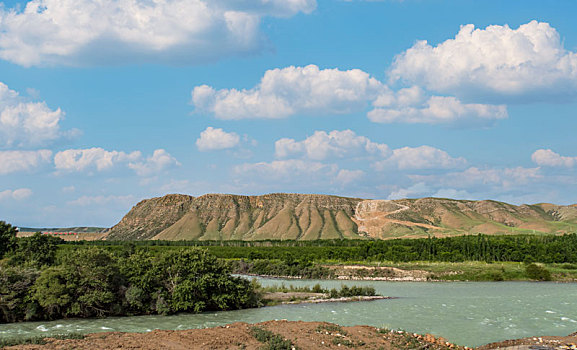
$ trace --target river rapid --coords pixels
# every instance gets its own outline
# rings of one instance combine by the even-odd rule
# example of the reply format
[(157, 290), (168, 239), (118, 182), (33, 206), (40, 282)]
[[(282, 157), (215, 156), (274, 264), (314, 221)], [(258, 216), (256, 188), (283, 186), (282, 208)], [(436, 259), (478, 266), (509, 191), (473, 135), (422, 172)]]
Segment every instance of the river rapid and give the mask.
[(326, 288), (339, 288), (342, 284), (374, 286), (378, 294), (398, 298), (365, 302), (283, 305), (254, 309), (196, 314), (182, 314), (170, 316), (144, 316), (95, 319), (81, 319), (5, 324), (0, 324), (0, 338), (22, 337), (69, 333), (67, 332), (88, 333), (108, 331), (145, 332), (155, 329), (178, 330), (211, 327), (237, 322), (253, 323), (277, 319), (312, 321), (326, 321), (343, 325), (368, 325), (393, 329), (402, 329), (417, 333), (430, 333), (461, 345), (476, 346), (495, 341), (541, 335), (565, 335), (577, 331), (577, 283), (521, 282), (405, 282), (359, 281), (294, 280), (258, 278), (263, 285), (282, 284), (300, 286), (319, 284)]

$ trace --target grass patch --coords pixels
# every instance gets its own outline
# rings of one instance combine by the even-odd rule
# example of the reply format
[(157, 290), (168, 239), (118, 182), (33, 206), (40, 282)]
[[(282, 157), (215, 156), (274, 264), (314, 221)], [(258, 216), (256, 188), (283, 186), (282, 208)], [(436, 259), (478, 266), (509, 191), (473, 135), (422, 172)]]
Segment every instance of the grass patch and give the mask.
[(346, 335), (347, 333), (343, 330), (341, 326), (334, 324), (322, 324), (317, 327), (316, 331), (320, 333), (338, 333), (342, 335)]
[(83, 339), (86, 337), (82, 334), (76, 333), (70, 333), (66, 334), (59, 334), (48, 336), (37, 336), (21, 338), (14, 338), (0, 339), (0, 348), (12, 346), (23, 345), (44, 345), (48, 343), (47, 339), (56, 339), (60, 340), (71, 339)]
[(264, 287), (260, 287), (260, 292), (271, 293), (279, 292), (286, 293), (293, 292), (316, 293), (327, 293), (330, 292), (326, 289), (322, 288), (320, 284), (316, 284), (312, 287), (307, 286), (297, 287), (291, 285), (287, 286), (283, 283), (280, 285), (275, 285)]
[(257, 327), (256, 326), (251, 328), (250, 333), (252, 336), (260, 342), (266, 344), (260, 350), (287, 350), (298, 349), (291, 340), (285, 339), (280, 335), (272, 332), (263, 328)]

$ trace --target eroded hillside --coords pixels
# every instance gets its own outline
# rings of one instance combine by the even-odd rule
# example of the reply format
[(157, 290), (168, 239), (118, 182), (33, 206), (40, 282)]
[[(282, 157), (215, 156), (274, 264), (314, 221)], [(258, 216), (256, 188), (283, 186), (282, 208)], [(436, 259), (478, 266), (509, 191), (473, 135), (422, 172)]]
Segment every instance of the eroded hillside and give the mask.
[(196, 198), (184, 195), (172, 195), (141, 201), (115, 226), (111, 229), (107, 239), (217, 240), (252, 240), (275, 239), (291, 240), (388, 238), (439, 236), (482, 233), (489, 234), (509, 234), (530, 233), (557, 234), (577, 232), (577, 206), (563, 206), (551, 204), (522, 205), (518, 206), (495, 201), (472, 201), (432, 198), (393, 200), (367, 200), (324, 195), (292, 194), (271, 194), (259, 196), (250, 196), (219, 194), (208, 194)]

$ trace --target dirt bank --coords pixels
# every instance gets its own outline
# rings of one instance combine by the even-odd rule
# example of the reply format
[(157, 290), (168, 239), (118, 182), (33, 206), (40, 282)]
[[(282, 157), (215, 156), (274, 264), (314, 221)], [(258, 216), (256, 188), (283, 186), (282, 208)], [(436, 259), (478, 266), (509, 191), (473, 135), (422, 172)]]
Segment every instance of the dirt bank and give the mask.
[(564, 337), (547, 336), (539, 337), (532, 337), (520, 339), (502, 341), (502, 342), (491, 343), (477, 348), (479, 350), (491, 350), (495, 349), (518, 350), (562, 350), (577, 349), (577, 332)]
[[(179, 331), (155, 331), (148, 333), (122, 333), (118, 332), (90, 334), (83, 339), (73, 339), (63, 340), (47, 339), (47, 345), (24, 345), (9, 347), (9, 349), (127, 349), (261, 349), (267, 345), (267, 341), (258, 336), (256, 329), (280, 336), (277, 340), (293, 342), (292, 348), (299, 349), (341, 349), (345, 348), (364, 349), (465, 349), (448, 343), (444, 339), (431, 336), (419, 336), (403, 332), (380, 330), (376, 328), (367, 326), (342, 327), (333, 324), (322, 322), (315, 322), (269, 321), (253, 325), (245, 323), (235, 323), (227, 326), (204, 329), (198, 329)], [(281, 350), (285, 347), (275, 347)]]
[[(364, 349), (382, 349), (386, 350), (419, 349), (444, 350), (452, 349), (463, 350), (470, 349), (449, 343), (445, 339), (428, 334), (420, 335), (399, 331), (391, 331), (368, 326), (343, 327), (325, 322), (282, 321), (269, 321), (257, 324), (237, 323), (219, 327), (178, 331), (157, 330), (147, 333), (130, 333), (114, 332), (89, 334), (83, 339), (73, 339), (61, 340), (46, 338), (44, 345), (22, 345), (9, 347), (5, 349), (35, 349), (42, 350), (59, 349), (180, 349), (260, 349), (268, 347), (278, 349), (341, 349), (345, 348)], [(497, 349), (516, 350), (562, 350), (577, 349), (577, 332), (565, 337), (542, 336), (492, 343), (476, 348), (478, 350), (493, 350)], [(263, 332), (276, 337), (276, 347), (270, 347), (269, 340), (263, 339)], [(279, 342), (284, 342), (285, 347), (279, 346)]]
[(421, 270), (405, 270), (393, 267), (383, 267), (356, 265), (322, 265), (332, 270), (338, 280), (363, 280), (386, 281), (410, 281), (421, 282), (431, 280), (431, 273)]

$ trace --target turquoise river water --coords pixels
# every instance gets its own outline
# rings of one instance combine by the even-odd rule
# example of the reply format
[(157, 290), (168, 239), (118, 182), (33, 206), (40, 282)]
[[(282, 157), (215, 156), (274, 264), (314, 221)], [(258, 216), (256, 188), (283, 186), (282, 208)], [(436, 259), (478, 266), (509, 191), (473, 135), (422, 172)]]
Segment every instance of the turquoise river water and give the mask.
[(155, 329), (170, 329), (175, 330), (211, 327), (240, 321), (254, 323), (269, 320), (281, 319), (311, 321), (325, 321), (346, 325), (369, 325), (437, 335), (461, 345), (475, 346), (499, 340), (542, 335), (566, 335), (577, 331), (577, 283), (485, 282), (458, 282), (452, 283), (408, 282), (299, 280), (259, 279), (263, 285), (281, 284), (300, 286), (318, 283), (327, 288), (339, 287), (343, 284), (352, 285), (372, 285), (380, 295), (399, 297), (394, 299), (364, 302), (285, 305), (255, 309), (197, 314), (182, 314), (171, 316), (145, 316), (39, 322), (0, 324), (0, 338), (61, 334), (69, 332), (86, 333), (109, 331), (146, 332)]

